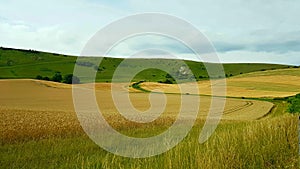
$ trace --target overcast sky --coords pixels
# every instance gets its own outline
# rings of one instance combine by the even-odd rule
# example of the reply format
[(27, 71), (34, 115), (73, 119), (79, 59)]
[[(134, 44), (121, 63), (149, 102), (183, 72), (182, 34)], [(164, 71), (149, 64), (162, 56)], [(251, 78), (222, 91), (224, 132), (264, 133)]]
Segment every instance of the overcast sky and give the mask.
[[(146, 12), (156, 12), (168, 14), (181, 18), (192, 24), (205, 34), (215, 47), (222, 62), (259, 62), (278, 63), (300, 65), (300, 1), (296, 0), (253, 0), (249, 1), (241, 0), (138, 0), (51, 0), (0, 0), (0, 46), (17, 48), (30, 49), (76, 55), (80, 55), (80, 53), (87, 41), (99, 30), (111, 22), (129, 15)], [(124, 55), (140, 49), (146, 45), (166, 46), (166, 49), (174, 51), (182, 49), (170, 41), (162, 39), (148, 37), (147, 43), (135, 43), (127, 42), (127, 44), (120, 44), (114, 52), (115, 55)], [(179, 55), (183, 51), (178, 51)]]

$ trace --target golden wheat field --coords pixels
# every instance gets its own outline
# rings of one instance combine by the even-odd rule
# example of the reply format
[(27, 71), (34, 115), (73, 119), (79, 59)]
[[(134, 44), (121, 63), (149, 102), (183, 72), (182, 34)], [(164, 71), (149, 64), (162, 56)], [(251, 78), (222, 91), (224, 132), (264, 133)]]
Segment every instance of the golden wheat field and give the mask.
[[(251, 73), (237, 76), (226, 79), (227, 90), (226, 96), (239, 97), (255, 97), (253, 98), (262, 97), (284, 97), (294, 95), (300, 92), (300, 68), (292, 68), (290, 69), (285, 69), (264, 71)], [(175, 84), (165, 84), (149, 82), (145, 82), (140, 86), (143, 88), (151, 91), (155, 89), (159, 89), (164, 92), (173, 93), (180, 93), (179, 85)], [(217, 80), (212, 80), (210, 81), (199, 81), (198, 83), (199, 93), (205, 95), (211, 95), (211, 87), (217, 87), (222, 84)], [(185, 83), (180, 85), (183, 86), (194, 85), (189, 83)]]
[[(1, 139), (5, 140), (9, 140), (40, 137), (52, 135), (60, 135), (76, 133), (82, 131), (73, 106), (72, 93), (72, 85), (60, 84), (59, 83), (25, 79), (26, 80), (0, 80), (0, 111), (1, 121), (0, 125), (1, 135)], [(144, 127), (155, 126), (159, 124), (166, 126), (173, 123), (176, 118), (181, 104), (181, 95), (174, 95), (170, 94), (163, 97), (161, 94), (154, 94), (154, 99), (162, 98), (166, 100), (165, 109), (161, 110), (154, 109), (154, 111), (162, 111), (162, 115), (157, 119), (148, 124), (141, 124), (128, 121), (120, 114), (115, 106), (114, 102), (120, 103), (122, 110), (127, 111), (131, 111), (130, 105), (126, 104), (121, 104), (122, 100), (113, 100), (111, 93), (111, 84), (107, 83), (99, 83), (95, 85), (96, 96), (101, 113), (103, 113), (109, 123), (116, 128), (122, 128), (122, 126), (137, 126)], [(273, 106), (272, 103), (260, 101), (235, 99), (226, 99), (225, 110), (222, 119), (227, 120), (253, 120), (261, 118), (270, 111)], [(131, 92), (128, 96), (135, 109), (143, 112), (150, 108), (152, 103), (149, 99), (149, 93)], [(198, 115), (198, 118), (205, 119), (209, 110), (211, 103), (211, 97), (201, 96)], [(126, 97), (128, 86), (122, 83), (114, 84), (114, 91), (120, 96)], [(195, 96), (189, 95), (185, 95), (185, 110), (187, 114), (194, 109), (188, 109), (193, 107)], [(92, 87), (91, 84), (83, 84), (77, 86), (88, 88)]]
[[(141, 138), (154, 136), (167, 130), (174, 122), (181, 107), (182, 100), (186, 101), (185, 118), (191, 118), (187, 116), (195, 105), (195, 100), (200, 99), (198, 118), (194, 126), (185, 139), (170, 151), (157, 156), (139, 159), (126, 158), (107, 152), (94, 143), (83, 131), (75, 113), (72, 97), (72, 86), (53, 82), (25, 79), (21, 80), (0, 80), (0, 150), (0, 168), (133, 168), (250, 168), (298, 168), (297, 125), (298, 116), (285, 114), (286, 107), (282, 105), (282, 110), (276, 106), (275, 111), (280, 110), (280, 116), (274, 116), (273, 103), (255, 100), (227, 98), (221, 122), (212, 136), (205, 144), (199, 144), (198, 139), (200, 130), (204, 123), (211, 104), (212, 96), (199, 96), (185, 93), (178, 94), (147, 93), (131, 88), (128, 84), (120, 83), (112, 84), (108, 83), (86, 84), (75, 85), (76, 87), (90, 90), (95, 88), (95, 94), (100, 111), (111, 126), (119, 132), (128, 136)], [(128, 98), (134, 108), (142, 112), (154, 108), (154, 111), (160, 111), (156, 105), (166, 101), (161, 116), (155, 120), (148, 123), (139, 123), (128, 120), (121, 115), (115, 104), (121, 107), (123, 111), (132, 111), (132, 107), (127, 104), (121, 104)], [(152, 88), (162, 91), (161, 84), (153, 83)], [(111, 97), (114, 92), (119, 99)], [(221, 107), (212, 107), (213, 111)], [(220, 99), (225, 99), (224, 97), (216, 97)], [(188, 86), (191, 84), (182, 84)]]

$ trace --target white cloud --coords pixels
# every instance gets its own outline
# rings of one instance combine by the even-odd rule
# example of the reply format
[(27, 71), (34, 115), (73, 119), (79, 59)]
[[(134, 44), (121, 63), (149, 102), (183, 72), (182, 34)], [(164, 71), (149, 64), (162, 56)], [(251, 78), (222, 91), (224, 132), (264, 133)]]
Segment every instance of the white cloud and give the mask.
[[(248, 62), (253, 61), (262, 62), (285, 63), (300, 64), (298, 49), (300, 42), (300, 22), (298, 22), (300, 14), (300, 1), (290, 0), (268, 0), (264, 1), (258, 0), (248, 1), (238, 0), (230, 0), (226, 1), (216, 0), (205, 0), (201, 1), (191, 0), (180, 1), (168, 0), (129, 0), (118, 3), (107, 0), (102, 1), (90, 0), (66, 0), (62, 1), (56, 0), (51, 1), (41, 0), (26, 0), (22, 1), (16, 0), (0, 1), (0, 46), (32, 49), (78, 55), (86, 42), (96, 31), (115, 20), (128, 15), (143, 12), (157, 12), (171, 14), (186, 20), (204, 32), (207, 36), (215, 45), (223, 61), (230, 62)], [(133, 53), (137, 51), (141, 48), (145, 48), (146, 43), (136, 43), (132, 42), (128, 44), (122, 44), (119, 48), (120, 53)], [(172, 48), (182, 55), (182, 48), (161, 39), (155, 41), (156, 47), (165, 46), (168, 50)]]
[(63, 1), (41, 1), (27, 0), (21, 1), (13, 0), (11, 1), (0, 2), (0, 40), (1, 38), (0, 46), (9, 47), (28, 49), (32, 49), (53, 52), (68, 54), (79, 55), (83, 47), (90, 37), (103, 26), (111, 22), (111, 20), (116, 19), (125, 14), (123, 12), (97, 3), (81, 0), (73, 1), (69, 0)]
[(27, 49), (33, 49), (52, 52), (65, 53), (72, 54), (80, 52), (80, 48), (83, 46), (84, 42), (77, 40), (79, 39), (83, 39), (86, 37), (79, 37), (83, 34), (76, 34), (76, 32), (69, 31), (57, 25), (55, 26), (41, 27), (37, 28), (33, 28), (27, 25), (17, 24), (0, 23), (1, 42), (1, 46), (9, 47), (13, 47)]
[(236, 63), (240, 62), (249, 63), (272, 63), (281, 64), (296, 65), (300, 65), (300, 52), (289, 52), (282, 54), (274, 52), (266, 52), (244, 51), (231, 51), (233, 52), (219, 53), (218, 54), (221, 62), (228, 63)]

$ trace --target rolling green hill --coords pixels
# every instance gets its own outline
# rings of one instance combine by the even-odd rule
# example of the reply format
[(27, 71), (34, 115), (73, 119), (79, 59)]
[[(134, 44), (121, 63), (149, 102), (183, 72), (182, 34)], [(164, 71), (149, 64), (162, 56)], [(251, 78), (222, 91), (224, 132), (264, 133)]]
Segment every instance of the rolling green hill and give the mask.
[[(207, 79), (208, 77), (207, 72), (203, 63), (191, 61), (184, 61), (192, 71), (185, 74), (180, 74), (179, 68), (183, 67), (183, 62), (179, 60), (155, 59), (129, 59), (124, 63), (121, 62), (125, 59), (111, 58), (104, 58), (100, 65), (95, 65), (93, 62), (96, 58), (86, 58), (82, 61), (76, 63), (77, 57), (31, 50), (26, 50), (6, 48), (0, 47), (0, 78), (5, 79), (28, 78), (34, 78), (38, 75), (51, 78), (56, 72), (61, 72), (61, 75), (72, 74), (75, 64), (76, 64), (87, 69), (92, 69), (97, 72), (96, 82), (110, 82), (117, 67), (119, 66), (125, 70), (118, 77), (118, 81), (123, 81), (127, 78), (142, 68), (149, 67), (149, 69), (144, 70), (136, 75), (133, 80), (134, 81), (144, 80), (157, 82), (157, 81), (169, 83), (174, 83), (173, 78), (169, 76), (166, 72), (156, 69), (150, 68), (154, 65), (161, 67), (165, 67), (176, 76), (181, 79), (187, 81), (194, 75), (197, 80)], [(228, 77), (250, 72), (286, 68), (291, 67), (287, 65), (269, 64), (240, 63), (242, 64), (223, 64), (226, 75)], [(211, 78), (221, 78), (217, 76)], [(85, 82), (84, 78), (81, 82)], [(213, 63), (208, 63), (213, 65)]]

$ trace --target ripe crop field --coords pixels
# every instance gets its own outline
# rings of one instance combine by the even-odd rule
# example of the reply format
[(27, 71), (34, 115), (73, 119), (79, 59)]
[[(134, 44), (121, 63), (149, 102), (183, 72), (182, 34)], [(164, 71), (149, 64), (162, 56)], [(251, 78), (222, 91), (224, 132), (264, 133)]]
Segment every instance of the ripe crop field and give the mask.
[[(283, 69), (264, 71), (255, 72), (247, 74), (236, 76), (226, 79), (227, 83), (227, 91), (226, 95), (234, 97), (284, 97), (294, 95), (300, 92), (300, 68), (291, 68), (289, 69)], [(163, 91), (169, 93), (180, 93), (179, 87), (175, 84), (165, 84), (150, 82), (141, 83), (141, 87), (147, 90), (153, 90), (158, 88)], [(211, 95), (211, 90), (212, 86), (218, 86), (219, 84), (218, 80), (214, 80), (210, 81), (199, 81), (198, 84), (199, 89), (199, 93), (205, 95)], [(190, 85), (189, 83), (181, 84), (182, 85)]]
[[(82, 129), (74, 111), (72, 99), (72, 90), (70, 85), (36, 80), (0, 80), (0, 137), (1, 143), (0, 150), (0, 168), (269, 168), (298, 168), (297, 141), (297, 116), (286, 114), (271, 118), (261, 118), (271, 111), (273, 104), (268, 102), (253, 100), (227, 98), (224, 112), (221, 122), (213, 136), (204, 144), (199, 144), (197, 140), (210, 106), (211, 97), (201, 95), (198, 117), (194, 126), (186, 138), (173, 149), (161, 155), (142, 159), (133, 159), (117, 156), (107, 152), (99, 147), (89, 139)], [(143, 124), (129, 121), (119, 114), (113, 103), (111, 95), (111, 85), (115, 87), (115, 92), (122, 95), (129, 87), (125, 84), (96, 83), (95, 87), (97, 100), (101, 111), (109, 124), (121, 133), (134, 137), (147, 137), (156, 135), (166, 130), (173, 123), (177, 116), (180, 103), (180, 95), (166, 94), (166, 108), (159, 118), (149, 123)], [(149, 93), (135, 92), (135, 89), (129, 88), (131, 92), (129, 96), (134, 107), (139, 110), (144, 111), (151, 107), (150, 101), (153, 96)], [(193, 101), (195, 95), (185, 95), (185, 99)], [(81, 84), (77, 87), (92, 87), (91, 84)], [(122, 109), (130, 110), (128, 106)], [(162, 94), (152, 94), (155, 95), (162, 96)]]
[[(1, 104), (0, 102), (1, 126), (1, 139), (8, 139), (21, 138), (26, 136), (31, 137), (47, 135), (51, 133), (50, 135), (64, 134), (64, 132), (73, 133), (70, 131), (76, 131), (80, 128), (80, 124), (76, 118), (76, 114), (73, 107), (71, 86), (70, 85), (34, 80), (0, 80), (0, 88), (2, 95), (0, 96)], [(273, 105), (272, 103), (260, 101), (251, 100), (227, 99), (224, 112), (223, 119), (232, 120), (254, 120), (263, 116), (269, 112)], [(110, 90), (111, 84), (104, 83), (100, 84), (96, 84), (96, 94), (101, 112), (108, 118), (108, 120), (114, 127), (119, 128), (123, 123), (127, 125), (138, 125), (126, 121), (118, 112), (114, 105)], [(180, 105), (181, 99), (180, 95), (167, 95), (166, 98), (167, 101), (165, 110), (160, 118), (149, 125), (153, 126), (164, 123), (164, 125), (171, 124), (177, 116)], [(151, 105), (149, 101), (149, 93), (131, 93), (130, 98), (135, 108), (142, 111), (146, 111)], [(198, 116), (202, 120), (206, 118), (210, 105), (211, 97), (203, 97), (200, 97), (200, 104)], [(121, 82), (120, 84), (115, 84), (117, 91), (122, 94), (126, 88)], [(191, 99), (190, 104), (195, 96), (186, 96), (185, 99)], [(123, 109), (130, 110), (130, 107), (123, 107)], [(145, 124), (139, 127), (147, 127)], [(189, 108), (193, 105), (187, 105)], [(86, 87), (88, 85), (82, 84)], [(188, 109), (184, 111), (190, 111)]]

